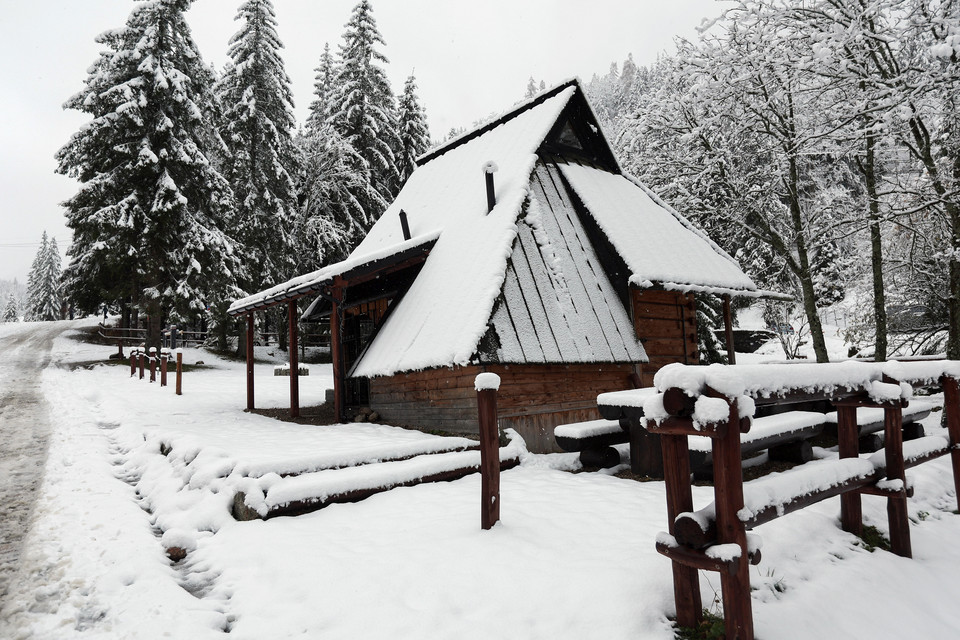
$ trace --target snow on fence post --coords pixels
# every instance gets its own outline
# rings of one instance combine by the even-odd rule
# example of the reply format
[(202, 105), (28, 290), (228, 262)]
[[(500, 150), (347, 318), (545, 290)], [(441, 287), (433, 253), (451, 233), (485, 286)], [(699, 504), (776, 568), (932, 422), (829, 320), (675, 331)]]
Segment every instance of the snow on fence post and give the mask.
[(142, 345), (138, 350), (139, 360), (139, 379), (144, 379), (145, 373), (145, 365), (146, 349), (146, 345)]
[(182, 349), (178, 348), (176, 351), (176, 395), (182, 395), (182, 371), (183, 373), (182, 364)]
[(491, 373), (480, 373), (475, 380), (475, 386), (478, 396), (478, 409), (481, 461), (480, 465), (481, 477), (481, 528), (488, 531), (500, 518), (500, 499), (499, 490), (500, 480), (499, 435), (497, 419), (497, 393), (500, 383), (499, 375)]
[(162, 387), (167, 385), (167, 375), (169, 355), (169, 349), (161, 349), (160, 370), (160, 386)]
[(156, 368), (157, 360), (156, 355), (157, 351), (156, 347), (149, 347), (149, 364), (150, 376), (149, 381), (152, 383), (156, 382)]

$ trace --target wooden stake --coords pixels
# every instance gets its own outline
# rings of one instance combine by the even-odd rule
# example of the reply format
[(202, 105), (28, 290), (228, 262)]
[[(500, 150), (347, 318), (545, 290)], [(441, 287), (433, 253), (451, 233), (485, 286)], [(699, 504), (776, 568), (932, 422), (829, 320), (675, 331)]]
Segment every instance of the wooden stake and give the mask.
[(951, 451), (951, 457), (958, 508), (960, 511), (960, 383), (955, 379), (944, 375), (941, 380), (945, 401), (944, 407)]
[(161, 351), (160, 366), (160, 386), (162, 387), (167, 385), (167, 372), (169, 356), (169, 352), (166, 348)]
[(145, 375), (145, 346), (139, 350), (139, 379), (144, 379)]
[(253, 312), (247, 313), (246, 344), (246, 366), (247, 388), (247, 410), (251, 412), (254, 408), (254, 351), (253, 347), (254, 333), (254, 321)]
[[(668, 531), (672, 536), (675, 532), (675, 520), (679, 514), (693, 510), (693, 503), (690, 476), (689, 451), (687, 437), (680, 435), (662, 435), (660, 439), (662, 454), (666, 493), (668, 525)], [(699, 624), (702, 618), (702, 603), (697, 569), (672, 561), (672, 566), (677, 623), (679, 627), (694, 628)]]
[[(857, 422), (857, 407), (850, 405), (837, 405), (837, 422), (839, 455), (840, 459), (849, 458), (857, 458), (859, 454), (859, 428)], [(859, 537), (862, 537), (862, 507), (860, 494), (854, 491), (844, 493), (840, 495), (841, 511), (841, 525), (843, 530)]]
[(130, 355), (130, 376), (133, 377), (136, 375), (136, 370), (137, 352), (136, 348), (132, 348)]
[(182, 366), (182, 352), (178, 348), (177, 352), (176, 363), (176, 395), (182, 395), (182, 375), (183, 371)]
[(288, 301), (288, 327), (289, 333), (288, 348), (290, 372), (290, 416), (295, 418), (300, 416), (299, 397), (299, 375), (298, 352), (299, 347), (298, 340), (297, 326), (298, 322), (297, 311), (297, 305), (295, 300)]
[(481, 443), (480, 447), (481, 459), (480, 467), (481, 473), (481, 528), (488, 531), (500, 518), (500, 480), (499, 433), (497, 419), (497, 392), (500, 380), (495, 374), (480, 374), (477, 378), (476, 385), (478, 397), (478, 418)]
[(156, 355), (156, 347), (150, 347), (149, 354), (149, 368), (150, 374), (149, 381), (152, 383), (156, 382), (156, 366), (157, 362)]

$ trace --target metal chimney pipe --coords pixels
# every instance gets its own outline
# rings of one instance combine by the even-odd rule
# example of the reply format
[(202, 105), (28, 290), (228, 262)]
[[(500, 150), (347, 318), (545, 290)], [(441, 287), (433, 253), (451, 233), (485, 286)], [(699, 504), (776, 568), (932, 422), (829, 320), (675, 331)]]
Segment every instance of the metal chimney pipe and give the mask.
[(491, 160), (483, 164), (483, 170), (485, 175), (488, 210), (488, 214), (492, 211), (496, 204), (494, 181), (493, 175), (498, 169), (497, 164)]
[(399, 216), (402, 229), (403, 237), (405, 241), (411, 239), (411, 235), (409, 227), (406, 213), (401, 209), (399, 213)]

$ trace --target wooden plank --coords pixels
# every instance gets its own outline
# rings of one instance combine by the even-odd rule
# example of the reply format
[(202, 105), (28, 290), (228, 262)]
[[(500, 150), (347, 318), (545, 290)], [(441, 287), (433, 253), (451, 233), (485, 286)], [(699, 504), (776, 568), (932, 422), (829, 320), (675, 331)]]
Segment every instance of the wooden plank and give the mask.
[(518, 224), (518, 237), (512, 255), (512, 263), (514, 267), (537, 330), (546, 361), (555, 362), (577, 362), (576, 347), (557, 302), (557, 295), (553, 283), (547, 274), (543, 256), (531, 229), (527, 224)]
[(635, 319), (635, 325), (638, 335), (641, 339), (646, 338), (671, 338), (682, 337), (684, 333), (695, 338), (696, 333), (694, 324), (688, 316), (684, 321), (678, 320), (666, 320), (640, 317)]
[(629, 321), (624, 309), (618, 322), (612, 311), (622, 305), (599, 262), (559, 176), (559, 171), (555, 166), (547, 167), (541, 164), (535, 173), (534, 188), (535, 195), (545, 197), (552, 211), (552, 216), (543, 216), (544, 225), (550, 235), (562, 263), (573, 305), (582, 322), (581, 329), (591, 352), (601, 357), (624, 360), (629, 357), (623, 340), (635, 338), (623, 334), (623, 328)]
[(477, 391), (478, 419), (481, 444), (481, 461), (480, 465), (481, 479), (481, 529), (488, 530), (500, 520), (500, 480), (499, 435), (497, 424), (497, 389), (483, 389)]
[(512, 266), (508, 265), (503, 286), (504, 297), (507, 302), (507, 308), (516, 330), (519, 342), (526, 362), (544, 362), (545, 358), (537, 340), (533, 320), (526, 305), (517, 275)]
[(675, 304), (679, 301), (683, 304), (688, 304), (690, 300), (684, 300), (682, 292), (650, 289), (633, 289), (635, 300), (660, 304)]

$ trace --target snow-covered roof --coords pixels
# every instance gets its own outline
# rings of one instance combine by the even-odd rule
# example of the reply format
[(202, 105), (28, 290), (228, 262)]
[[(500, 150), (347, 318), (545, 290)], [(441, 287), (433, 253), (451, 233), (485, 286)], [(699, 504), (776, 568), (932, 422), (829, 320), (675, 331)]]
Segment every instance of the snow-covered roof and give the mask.
[(428, 247), (439, 238), (439, 229), (392, 245), (378, 248), (367, 253), (361, 254), (355, 251), (345, 260), (324, 267), (318, 270), (297, 277), (265, 290), (237, 300), (229, 307), (228, 314), (234, 315), (269, 306), (278, 302), (295, 299), (318, 290), (321, 286), (332, 281), (335, 277), (344, 275), (355, 269), (414, 250)]
[[(577, 89), (575, 85), (567, 86), (541, 102), (527, 105), (525, 109), (487, 132), (432, 158), (411, 175), (400, 194), (353, 253), (365, 254), (396, 244), (401, 237), (400, 210), (405, 210), (412, 234), (443, 230), (418, 276), (386, 321), (352, 372), (352, 376), (369, 377), (434, 367), (468, 363), (485, 331), (496, 299), (500, 293), (517, 231), (517, 217), (528, 194), (530, 176), (537, 159), (537, 150)], [(497, 205), (488, 213), (483, 166), (491, 160), (499, 167), (494, 176)]]
[(657, 284), (672, 289), (680, 289), (687, 285), (696, 286), (697, 290), (711, 292), (721, 288), (723, 293), (757, 292), (757, 287), (732, 258), (695, 227), (660, 200), (641, 184), (624, 176), (583, 165), (563, 164), (561, 168), (566, 179), (628, 267), (631, 284), (641, 287)]
[[(350, 371), (350, 376), (373, 377), (434, 367), (469, 364), (492, 321), (497, 332), (508, 326), (501, 317), (511, 301), (504, 288), (517, 240), (525, 201), (533, 209), (538, 201), (530, 186), (539, 152), (568, 107), (582, 118), (593, 118), (576, 80), (559, 85), (516, 107), (504, 115), (424, 156), (396, 199), (348, 259), (235, 302), (229, 310), (234, 315), (317, 291), (339, 274), (352, 273), (416, 247), (429, 247), (429, 255), (407, 291), (398, 299), (372, 341)], [(758, 290), (721, 249), (638, 183), (622, 176), (605, 140), (591, 122), (590, 144), (611, 171), (561, 164), (564, 176), (628, 267), (632, 284), (699, 288), (703, 290), (742, 293)], [(547, 268), (552, 290), (542, 294), (552, 306), (543, 310), (560, 354), (551, 356), (547, 344), (539, 357), (527, 357), (526, 351), (501, 343), (503, 361), (546, 362), (641, 362), (647, 358), (634, 333), (617, 335), (621, 326), (631, 326), (612, 287), (585, 288), (584, 301), (566, 301), (565, 281)], [(582, 248), (571, 253), (570, 265), (580, 271), (589, 261), (592, 271), (602, 271), (591, 249)], [(493, 162), (496, 206), (488, 212), (484, 171)], [(545, 234), (523, 245), (524, 252), (542, 251)], [(576, 229), (555, 233), (552, 241), (568, 242), (577, 235)], [(413, 239), (404, 242), (400, 211), (405, 213)], [(544, 255), (542, 260), (561, 265), (564, 255)], [(500, 337), (521, 336), (523, 327), (512, 321), (512, 334)], [(609, 316), (588, 311), (598, 306), (610, 309)], [(496, 318), (494, 312), (498, 298), (504, 301)], [(536, 326), (539, 317), (534, 309), (529, 320)], [(577, 348), (563, 349), (561, 343), (570, 342)]]

